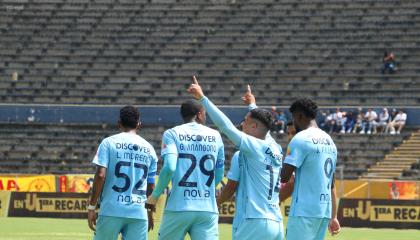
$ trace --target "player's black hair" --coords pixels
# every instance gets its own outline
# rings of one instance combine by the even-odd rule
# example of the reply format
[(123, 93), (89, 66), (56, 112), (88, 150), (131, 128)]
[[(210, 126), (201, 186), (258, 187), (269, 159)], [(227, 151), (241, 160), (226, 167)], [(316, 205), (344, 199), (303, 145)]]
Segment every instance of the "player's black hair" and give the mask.
[(137, 126), (140, 120), (140, 114), (138, 110), (138, 109), (133, 106), (126, 106), (120, 109), (120, 123), (123, 127), (131, 129), (135, 129)]
[(250, 117), (259, 121), (268, 129), (271, 129), (273, 123), (273, 119), (272, 114), (268, 110), (260, 108), (257, 108), (250, 111)]
[(287, 126), (294, 126), (293, 121), (288, 121), (286, 125)]
[(295, 112), (301, 112), (307, 117), (311, 119), (315, 119), (317, 113), (318, 107), (315, 102), (308, 98), (301, 98), (292, 103), (292, 104), (289, 109), (289, 110), (292, 114)]
[(195, 116), (200, 112), (203, 108), (202, 104), (199, 101), (195, 100), (188, 100), (184, 102), (183, 102), (181, 106), (180, 113), (185, 123), (186, 122), (190, 122), (193, 118)]

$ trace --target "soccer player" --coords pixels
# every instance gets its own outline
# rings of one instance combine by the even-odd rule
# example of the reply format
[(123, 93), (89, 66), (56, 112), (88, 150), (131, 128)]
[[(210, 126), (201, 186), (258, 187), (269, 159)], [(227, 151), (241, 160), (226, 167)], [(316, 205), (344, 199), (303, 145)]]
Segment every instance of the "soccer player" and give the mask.
[(240, 168), (240, 177), (237, 192), (237, 202), (236, 211), (242, 215), (235, 224), (236, 229), (234, 229), (233, 238), (242, 240), (253, 239), (275, 240), (283, 239), (283, 234), (282, 219), (279, 206), (279, 198), (280, 182), (279, 176), (282, 160), (282, 153), (278, 146), (275, 142), (265, 140), (270, 128), (272, 121), (272, 117), (270, 112), (266, 110), (258, 108), (254, 109), (247, 114), (242, 124), (242, 132), (238, 130), (228, 118), (203, 94), (202, 90), (195, 77), (193, 77), (193, 82), (188, 90), (194, 97), (202, 103), (214, 123), (235, 145), (240, 150), (238, 160)]
[[(281, 184), (280, 201), (282, 202), (289, 198), (292, 195), (294, 186), (294, 175), (292, 175), (287, 183), (283, 183)], [(293, 122), (288, 122), (287, 125), (287, 140), (289, 144), (290, 142), (295, 135), (296, 134), (296, 130), (293, 124)]]
[(296, 101), (292, 104), (289, 110), (293, 116), (293, 122), (297, 133), (293, 138), (288, 147), (287, 153), (281, 173), (281, 179), (282, 183), (288, 182), (294, 171), (295, 173), (295, 180), (291, 208), (288, 221), (286, 235), (287, 240), (319, 240), (324, 239), (327, 227), (333, 235), (340, 231), (340, 226), (337, 219), (336, 204), (336, 193), (334, 183), (334, 173), (336, 165), (337, 155), (337, 150), (333, 141), (329, 135), (317, 127), (316, 120), (317, 106), (311, 99), (304, 98)]
[[(121, 133), (106, 138), (102, 141), (94, 158), (93, 162), (97, 167), (94, 179), (93, 188), (90, 198), (88, 209), (88, 222), (89, 226), (95, 233), (94, 239), (101, 240), (116, 240), (121, 232), (124, 240), (132, 240), (136, 239), (143, 240), (148, 238), (147, 231), (153, 228), (153, 219), (152, 212), (146, 210), (145, 205), (147, 197), (146, 195), (150, 194), (154, 187), (154, 179), (158, 160), (154, 148), (144, 139), (137, 134), (140, 127), (140, 115), (137, 109), (132, 106), (127, 106), (120, 109), (120, 117), (118, 123)], [(98, 203), (100, 204), (99, 216), (97, 223), (95, 210)]]
[(159, 233), (159, 240), (183, 240), (187, 232), (193, 240), (218, 240), (218, 212), (215, 195), (215, 186), (223, 179), (224, 169), (224, 146), (220, 133), (203, 125), (206, 120), (206, 111), (198, 101), (190, 100), (183, 103), (180, 110), (184, 123), (164, 132), (162, 142), (162, 148), (161, 152), (164, 162), (156, 188), (148, 199), (148, 203), (155, 205), (159, 197), (172, 180), (172, 188), (168, 199)]

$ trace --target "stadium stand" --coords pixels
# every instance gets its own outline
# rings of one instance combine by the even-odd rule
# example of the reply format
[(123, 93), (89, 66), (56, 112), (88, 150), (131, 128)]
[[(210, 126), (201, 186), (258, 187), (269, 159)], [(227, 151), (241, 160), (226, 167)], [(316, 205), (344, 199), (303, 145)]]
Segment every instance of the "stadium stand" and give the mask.
[[(24, 1), (4, 0), (5, 11), (0, 14), (0, 99), (3, 104), (79, 104), (122, 105), (133, 103), (144, 105), (172, 105), (180, 103), (189, 97), (185, 90), (191, 75), (196, 74), (203, 80), (206, 93), (216, 104), (239, 105), (245, 84), (251, 83), (260, 105), (288, 105), (299, 96), (311, 97), (323, 106), (415, 106), (420, 103), (419, 60), (419, 31), (420, 3), (414, 0), (347, 1), (343, 0), (245, 0), (109, 0), (105, 1), (83, 0), (32, 0)], [(114, 126), (89, 124), (1, 123), (0, 128), (1, 153), (0, 173), (93, 173), (90, 162), (100, 139), (114, 132)], [(339, 165), (345, 166), (344, 178), (358, 178), (379, 161), (392, 156), (391, 150), (395, 148), (416, 129), (408, 128), (400, 135), (333, 135), (339, 149)], [(399, 71), (392, 75), (381, 75), (381, 59), (385, 50), (395, 52)], [(165, 126), (146, 126), (142, 133), (159, 150), (160, 138)], [(418, 161), (412, 161), (411, 170), (407, 167), (400, 178), (420, 178)], [(229, 145), (227, 153), (229, 159), (234, 148)], [(284, 148), (287, 140), (282, 137), (278, 139)]]
[(386, 155), (384, 160), (379, 162), (375, 165), (370, 168), (367, 173), (364, 174), (364, 177), (369, 178), (389, 178), (410, 179), (410, 175), (413, 178), (420, 177), (419, 173), (418, 168), (420, 161), (420, 135), (419, 131), (415, 131), (417, 132), (412, 133), (407, 140), (404, 140), (402, 144), (395, 148), (393, 151)]
[[(417, 79), (419, 64), (418, 23), (420, 4), (414, 0), (353, 1), (333, 0), (325, 1), (257, 0), (238, 1), (230, 0), (118, 0), (101, 1), (81, 0), (74, 1), (60, 0), (20, 1), (4, 0), (5, 10), (0, 16), (0, 94), (2, 103), (119, 104), (135, 101), (139, 104), (178, 104), (188, 97), (183, 90), (191, 74), (195, 73), (205, 81), (206, 91), (217, 103), (238, 104), (245, 83), (255, 82), (254, 88), (261, 104), (289, 105), (292, 99), (302, 95), (313, 98), (321, 105), (391, 105), (398, 106), (417, 105), (420, 101), (420, 84)], [(386, 50), (393, 50), (400, 64), (398, 73), (393, 75), (380, 75), (382, 54)]]
[[(61, 174), (70, 172), (75, 173), (94, 173), (94, 168), (91, 162), (101, 139), (117, 132), (115, 126), (95, 124), (10, 124), (0, 124), (0, 141), (1, 145), (0, 166), (0, 173), (48, 173)], [(397, 146), (402, 140), (410, 135), (411, 129), (408, 129), (400, 135), (386, 135), (380, 134), (367, 136), (356, 134), (334, 134), (333, 137), (339, 150), (338, 166), (344, 166), (344, 173), (343, 178), (354, 179), (366, 172), (368, 168), (384, 158), (387, 152)], [(166, 127), (158, 126), (148, 126), (141, 129), (140, 134), (152, 143), (159, 156), (161, 136)], [(228, 171), (231, 157), (235, 149), (233, 145), (225, 139), (227, 164), (226, 169)], [(278, 142), (285, 148), (287, 144), (286, 135), (279, 135)]]

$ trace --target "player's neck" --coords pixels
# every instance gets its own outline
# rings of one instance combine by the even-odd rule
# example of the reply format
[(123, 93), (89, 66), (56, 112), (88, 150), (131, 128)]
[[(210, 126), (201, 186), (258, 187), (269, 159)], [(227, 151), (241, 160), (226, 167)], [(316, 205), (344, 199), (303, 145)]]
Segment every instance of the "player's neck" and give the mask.
[(122, 132), (130, 134), (137, 134), (137, 129), (123, 129)]
[(316, 120), (311, 120), (307, 125), (307, 127), (302, 130), (304, 130), (308, 129), (312, 127), (313, 128), (319, 128), (316, 122)]
[(193, 123), (198, 124), (200, 124), (195, 118), (190, 121), (188, 122), (184, 122), (187, 124)]

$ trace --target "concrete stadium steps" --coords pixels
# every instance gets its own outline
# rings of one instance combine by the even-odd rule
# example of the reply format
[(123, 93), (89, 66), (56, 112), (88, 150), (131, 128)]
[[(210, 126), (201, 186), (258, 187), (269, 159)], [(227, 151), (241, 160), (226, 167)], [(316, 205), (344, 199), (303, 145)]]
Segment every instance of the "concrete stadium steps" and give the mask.
[(420, 160), (420, 130), (412, 133), (410, 137), (406, 140), (405, 140), (397, 147), (393, 151), (386, 155), (384, 159), (378, 162), (367, 171), (361, 178), (374, 179), (382, 178), (389, 179), (394, 179), (401, 178), (404, 173), (412, 168), (414, 164), (418, 164)]
[[(418, 105), (420, 101), (418, 73), (420, 54), (419, 31), (420, 3), (414, 0), (400, 1), (340, 1), (257, 0), (226, 2), (201, 0), (105, 1), (79, 1), (51, 0), (18, 2), (7, 0), (2, 2), (8, 7), (0, 15), (0, 54), (2, 58), (0, 65), (0, 98), (3, 103), (118, 104), (133, 100), (140, 104), (179, 104), (187, 95), (178, 83), (189, 81), (190, 75), (195, 74), (206, 84), (215, 84), (207, 94), (216, 98), (215, 103), (232, 104), (241, 103), (234, 94), (243, 90), (243, 85), (257, 80), (255, 86), (260, 88), (258, 94), (261, 105), (288, 104), (297, 97), (302, 95), (313, 98), (321, 105)], [(384, 50), (394, 50), (401, 70), (395, 75), (380, 75), (381, 59)], [(17, 82), (11, 81), (11, 76), (16, 71), (20, 77)], [(168, 91), (167, 98), (157, 96), (160, 91)], [(149, 83), (165, 82), (148, 89)], [(275, 94), (280, 90), (284, 90), (281, 97)], [(145, 86), (140, 89), (132, 86)]]
[[(24, 124), (16, 124), (0, 123), (0, 173), (14, 172), (19, 173), (64, 173), (68, 172), (77, 173), (94, 173), (94, 166), (90, 163), (101, 140), (105, 137), (118, 132), (115, 126), (92, 124), (40, 124), (36, 123)], [(348, 134), (333, 134), (332, 137), (338, 148), (338, 159), (337, 166), (344, 166), (344, 179), (356, 179), (369, 168), (384, 158), (387, 152), (402, 142), (405, 136), (410, 136), (410, 128), (399, 135), (386, 135), (382, 134), (372, 135)], [(152, 144), (159, 155), (162, 133), (169, 127), (159, 126), (143, 126), (139, 133)], [(232, 155), (237, 149), (224, 136), (226, 163), (226, 172), (229, 168)], [(279, 143), (285, 150), (287, 146), (286, 135), (272, 134)], [(383, 163), (389, 163), (386, 159)]]

